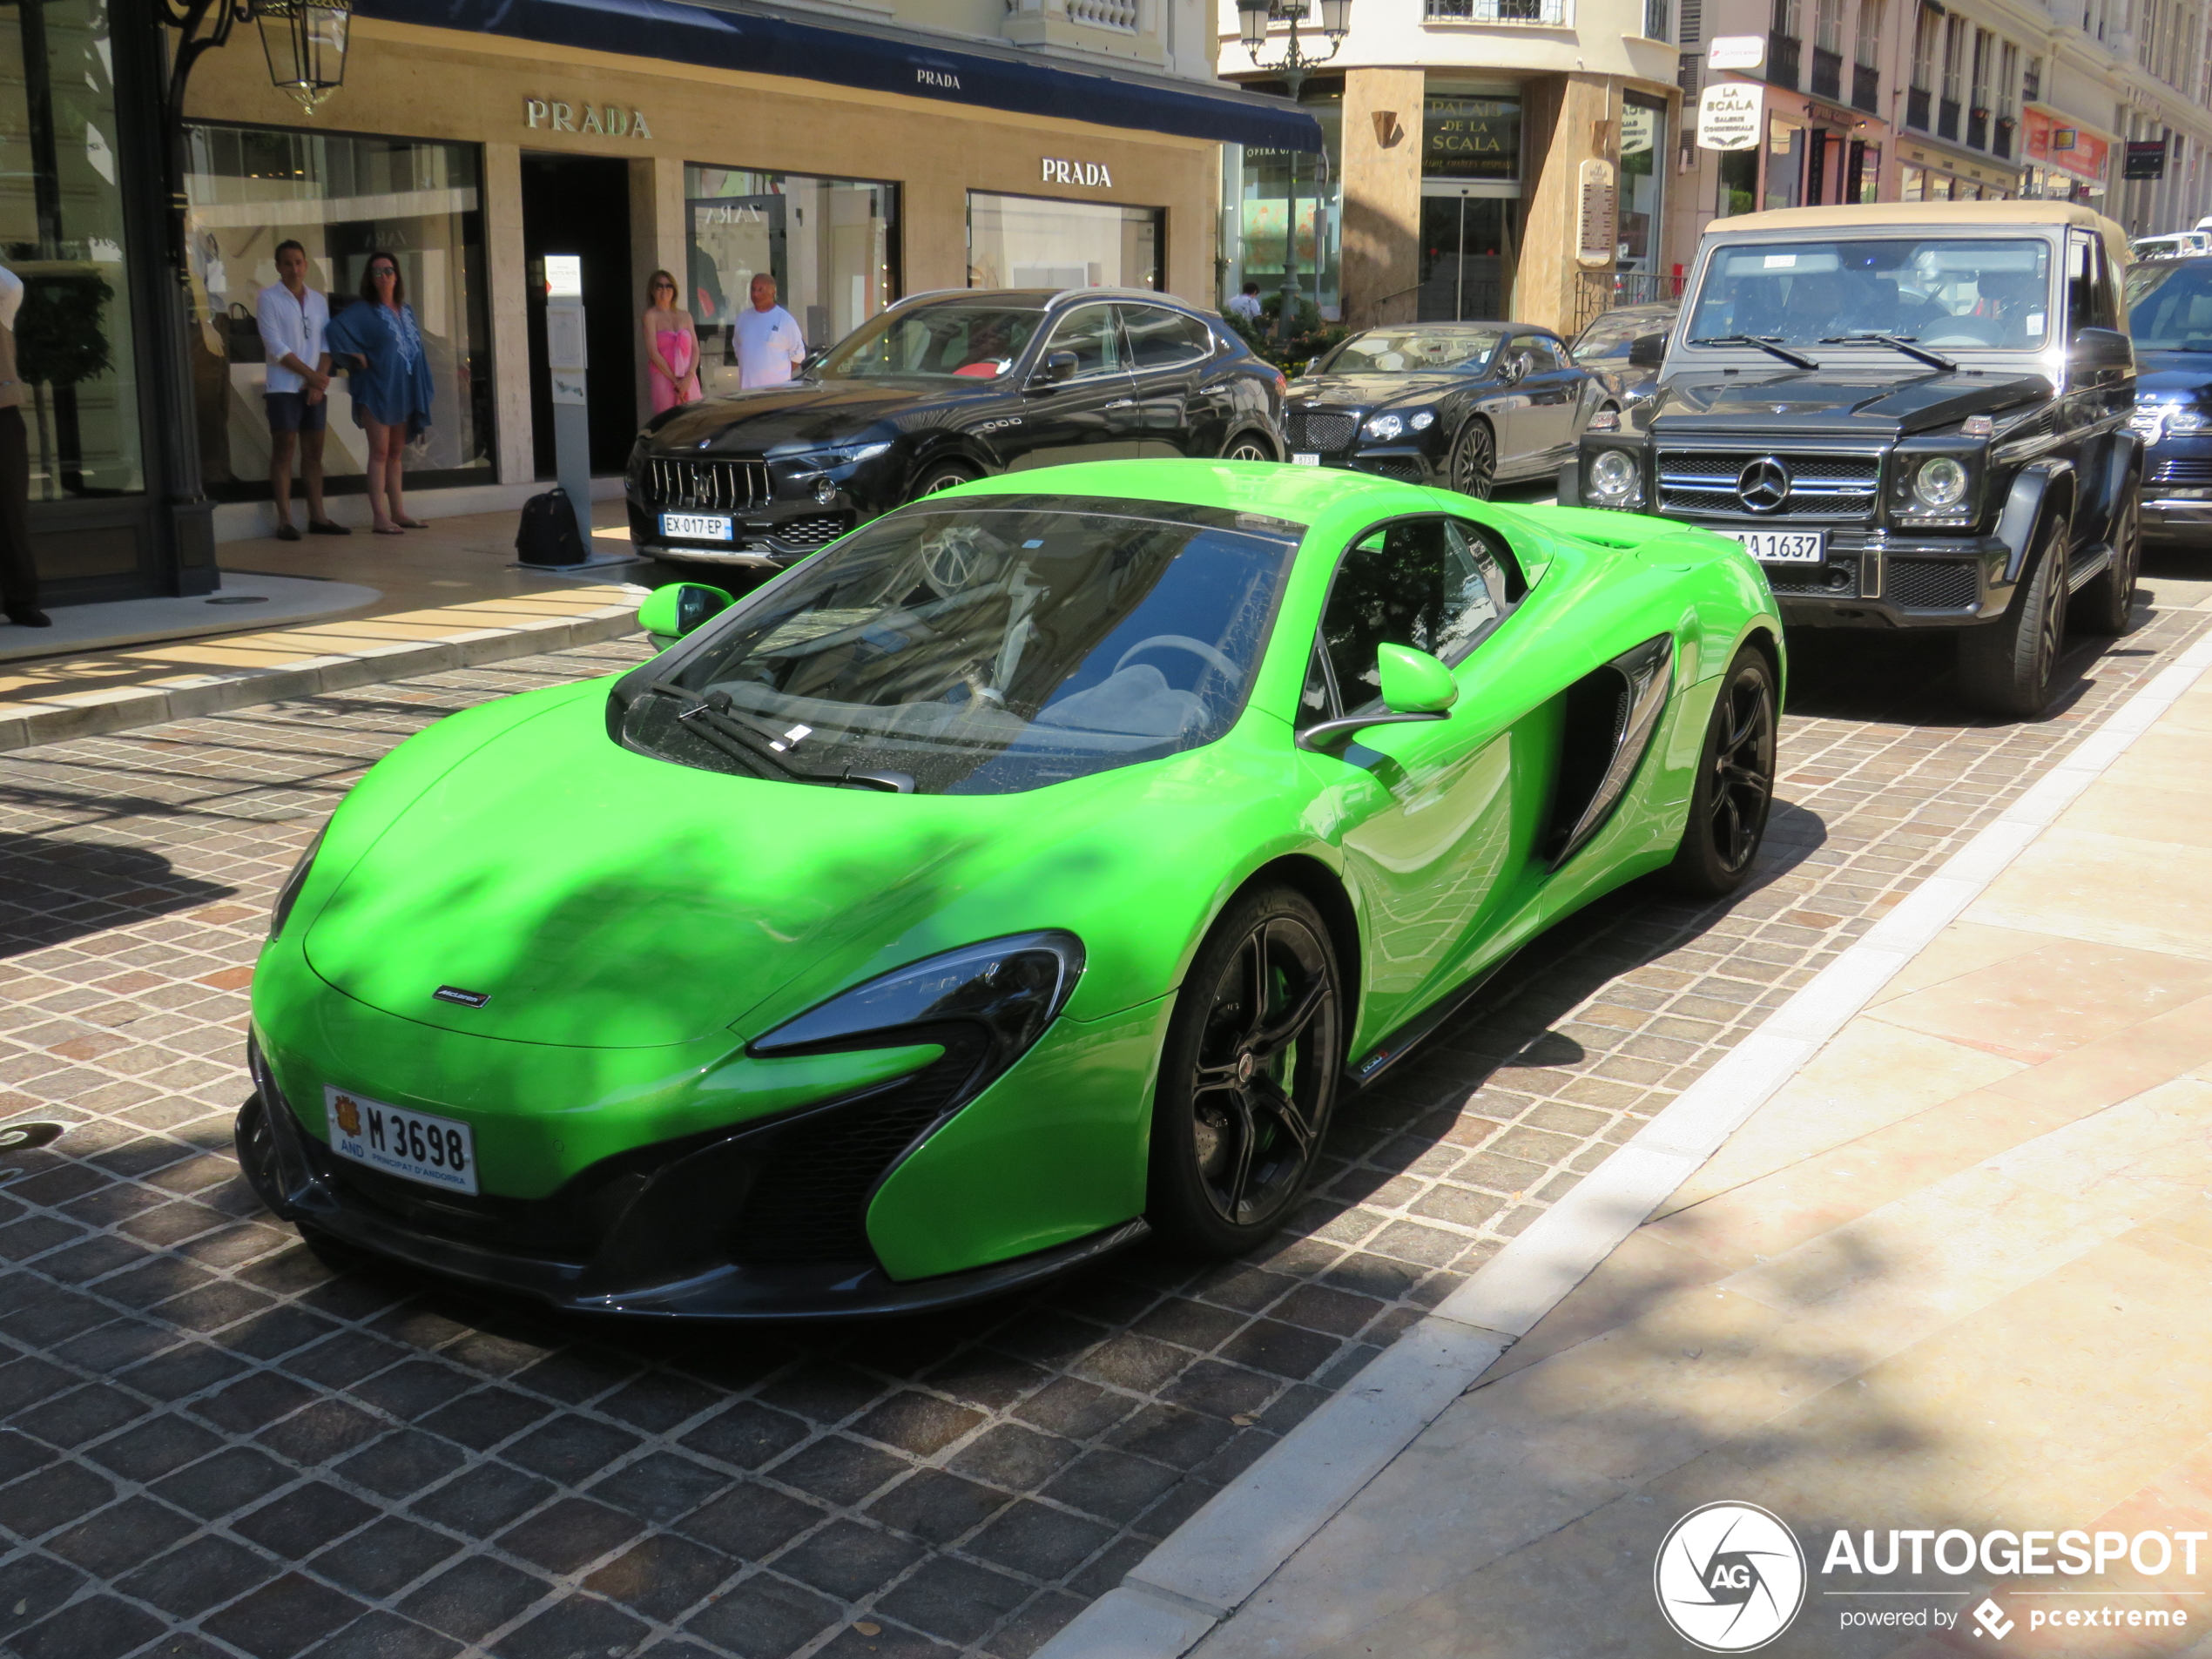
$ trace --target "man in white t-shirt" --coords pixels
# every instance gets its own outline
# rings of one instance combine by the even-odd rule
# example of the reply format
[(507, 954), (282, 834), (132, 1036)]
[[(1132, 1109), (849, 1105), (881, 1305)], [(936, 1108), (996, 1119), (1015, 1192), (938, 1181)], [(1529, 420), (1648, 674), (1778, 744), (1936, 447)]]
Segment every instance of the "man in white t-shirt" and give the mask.
[(733, 326), (742, 388), (774, 387), (791, 381), (795, 367), (807, 355), (800, 328), (790, 314), (777, 303), (777, 287), (772, 276), (762, 272), (752, 277), (750, 289), (751, 307), (737, 315)]
[(1260, 295), (1260, 285), (1255, 281), (1246, 281), (1239, 293), (1228, 300), (1228, 311), (1251, 323), (1258, 324), (1263, 314), (1263, 304)]

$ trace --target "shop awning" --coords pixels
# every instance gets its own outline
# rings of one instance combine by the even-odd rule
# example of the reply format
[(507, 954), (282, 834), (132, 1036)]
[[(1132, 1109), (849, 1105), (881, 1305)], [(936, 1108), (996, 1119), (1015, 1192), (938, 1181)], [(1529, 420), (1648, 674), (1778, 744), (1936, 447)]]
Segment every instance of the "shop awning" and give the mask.
[(889, 27), (849, 28), (759, 8), (737, 9), (666, 0), (356, 0), (358, 14), (382, 20), (524, 39), (545, 44), (823, 82), (916, 98), (1254, 146), (1312, 152), (1322, 148), (1318, 122), (1288, 100), (1221, 84), (1193, 83), (1116, 66), (1085, 67), (1033, 57), (1019, 47), (961, 42)]

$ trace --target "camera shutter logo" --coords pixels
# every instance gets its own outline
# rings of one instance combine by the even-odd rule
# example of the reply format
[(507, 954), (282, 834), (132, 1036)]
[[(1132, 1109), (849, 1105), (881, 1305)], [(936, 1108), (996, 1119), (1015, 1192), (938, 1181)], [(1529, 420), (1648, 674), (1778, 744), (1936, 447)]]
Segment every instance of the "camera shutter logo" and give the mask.
[(1662, 1615), (1677, 1634), (1700, 1649), (1717, 1653), (1747, 1653), (1771, 1642), (1789, 1628), (1804, 1602), (1808, 1574), (1803, 1552), (1792, 1533), (1776, 1515), (1754, 1505), (1717, 1501), (1692, 1511), (1676, 1522), (1660, 1546), (1654, 1568), (1654, 1590)]

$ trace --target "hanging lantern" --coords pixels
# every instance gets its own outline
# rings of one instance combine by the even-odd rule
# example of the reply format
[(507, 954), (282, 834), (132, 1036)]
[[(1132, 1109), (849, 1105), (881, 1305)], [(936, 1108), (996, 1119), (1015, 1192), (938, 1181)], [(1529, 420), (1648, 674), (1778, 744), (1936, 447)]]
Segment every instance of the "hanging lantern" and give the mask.
[(254, 0), (254, 12), (260, 25), (273, 84), (297, 98), (311, 116), (323, 99), (342, 85), (352, 0)]
[(1266, 41), (1273, 0), (1237, 0), (1240, 19), (1240, 38), (1249, 51), (1257, 51)]

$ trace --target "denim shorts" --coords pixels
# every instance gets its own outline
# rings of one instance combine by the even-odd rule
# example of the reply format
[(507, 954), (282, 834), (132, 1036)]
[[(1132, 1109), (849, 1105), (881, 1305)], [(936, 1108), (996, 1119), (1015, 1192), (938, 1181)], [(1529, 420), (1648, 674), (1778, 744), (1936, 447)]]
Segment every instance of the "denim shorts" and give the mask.
[(306, 394), (302, 392), (265, 392), (268, 423), (272, 434), (289, 434), (301, 431), (320, 432), (326, 428), (328, 404), (327, 398), (311, 404), (307, 401)]

